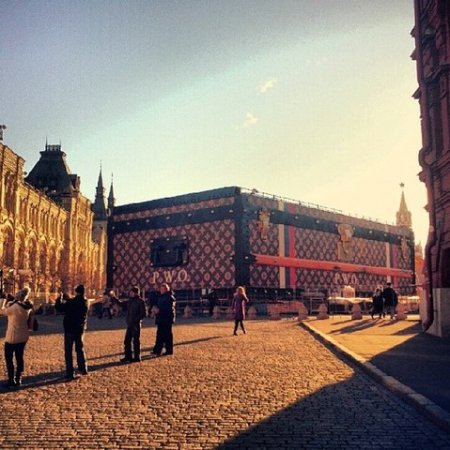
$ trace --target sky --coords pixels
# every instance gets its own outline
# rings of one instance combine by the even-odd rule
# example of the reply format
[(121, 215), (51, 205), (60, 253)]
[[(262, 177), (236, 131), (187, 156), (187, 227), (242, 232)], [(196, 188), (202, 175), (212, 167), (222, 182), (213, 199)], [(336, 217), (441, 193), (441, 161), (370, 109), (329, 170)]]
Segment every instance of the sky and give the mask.
[(415, 45), (410, 33), (415, 21), (411, 0), (177, 0), (157, 1), (47, 0), (20, 1), (1, 0), (0, 25), (0, 123), (7, 125), (3, 142), (26, 160), (26, 170), (31, 171), (46, 143), (62, 143), (70, 169), (81, 177), (81, 191), (93, 201), (100, 165), (107, 188), (113, 175), (117, 204), (131, 203), (227, 186), (240, 186), (339, 210), (393, 224), (400, 203), (401, 183), (405, 183), (405, 197), (412, 216), (416, 240), (425, 244), (428, 226), (425, 185), (419, 181), (418, 152), (421, 146), (419, 104), (411, 97), (417, 86), (415, 62), (409, 58)]

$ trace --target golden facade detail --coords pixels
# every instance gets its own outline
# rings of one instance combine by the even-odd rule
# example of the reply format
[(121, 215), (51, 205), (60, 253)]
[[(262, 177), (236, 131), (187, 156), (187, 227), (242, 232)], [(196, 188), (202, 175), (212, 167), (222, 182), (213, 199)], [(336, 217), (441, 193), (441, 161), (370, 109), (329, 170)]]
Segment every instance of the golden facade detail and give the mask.
[(353, 244), (352, 240), (354, 231), (354, 229), (351, 225), (344, 223), (340, 223), (337, 227), (340, 236), (340, 240), (337, 245), (338, 260), (342, 261), (346, 261), (348, 262), (353, 260), (354, 256)]
[(13, 292), (19, 287), (25, 284), (29, 285), (37, 299), (46, 300), (57, 295), (62, 290), (71, 291), (76, 284), (84, 283), (91, 295), (105, 287), (106, 249), (106, 226), (100, 230), (96, 230), (96, 242), (93, 238), (94, 214), (91, 209), (91, 202), (76, 189), (69, 195), (57, 201), (45, 192), (38, 189), (24, 180), (24, 160), (5, 145), (0, 144), (0, 267), (3, 271), (2, 280), (4, 292)]
[(263, 208), (259, 211), (258, 220), (259, 218), (258, 225), (258, 226), (260, 234), (262, 240), (267, 240), (268, 232), (269, 232), (270, 220), (270, 214), (268, 210), (264, 208)]

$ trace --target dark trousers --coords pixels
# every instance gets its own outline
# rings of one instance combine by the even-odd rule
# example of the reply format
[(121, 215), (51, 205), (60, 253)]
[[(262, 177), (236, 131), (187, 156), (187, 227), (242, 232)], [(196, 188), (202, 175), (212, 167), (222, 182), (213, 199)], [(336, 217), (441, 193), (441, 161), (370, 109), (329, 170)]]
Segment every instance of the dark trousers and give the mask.
[(234, 334), (237, 334), (238, 325), (240, 325), (241, 328), (244, 333), (245, 333), (245, 329), (244, 327), (243, 320), (235, 320)]
[(127, 326), (124, 342), (124, 348), (125, 358), (132, 360), (132, 345), (133, 343), (134, 355), (135, 359), (140, 357), (140, 349), (141, 349), (140, 345), (141, 323), (136, 323)]
[[(14, 381), (15, 377), (20, 378), (24, 370), (24, 351), (26, 342), (24, 343), (16, 343), (18, 344), (5, 343), (4, 350), (5, 359), (7, 368), (8, 377), (9, 381)], [(14, 355), (16, 360), (16, 373), (14, 366)]]
[(172, 322), (167, 324), (158, 324), (157, 329), (156, 340), (155, 345), (153, 349), (154, 354), (160, 355), (164, 346), (167, 354), (173, 354), (173, 343)]
[(76, 353), (78, 370), (81, 371), (87, 371), (86, 358), (84, 350), (84, 332), (80, 333), (69, 333), (65, 332), (64, 337), (65, 360), (66, 366), (66, 374), (70, 376), (73, 375), (74, 370), (73, 365), (73, 348), (74, 344)]

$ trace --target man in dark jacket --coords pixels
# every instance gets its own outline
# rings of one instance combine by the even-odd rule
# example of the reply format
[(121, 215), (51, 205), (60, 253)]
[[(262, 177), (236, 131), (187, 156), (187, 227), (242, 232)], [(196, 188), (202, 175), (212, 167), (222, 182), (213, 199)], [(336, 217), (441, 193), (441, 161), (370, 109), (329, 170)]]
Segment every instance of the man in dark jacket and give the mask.
[(80, 285), (75, 288), (76, 297), (67, 300), (63, 297), (58, 299), (55, 306), (57, 310), (64, 313), (63, 328), (64, 326), (64, 341), (66, 372), (66, 379), (71, 380), (75, 379), (73, 364), (73, 347), (75, 344), (75, 348), (77, 359), (78, 371), (83, 375), (87, 375), (88, 371), (86, 363), (86, 358), (84, 350), (84, 333), (86, 328), (87, 316), (89, 305), (87, 298), (85, 296), (85, 289), (83, 285)]
[[(141, 362), (140, 351), (140, 337), (142, 322), (146, 315), (145, 302), (140, 296), (140, 289), (137, 287), (132, 287), (130, 291), (128, 300), (125, 300), (127, 305), (126, 314), (126, 318), (127, 328), (124, 341), (124, 350), (125, 356), (121, 360), (121, 362)], [(132, 343), (134, 348), (134, 357), (133, 359), (132, 347)]]
[(386, 283), (386, 287), (383, 291), (382, 296), (384, 298), (384, 302), (385, 312), (389, 314), (390, 314), (392, 320), (394, 318), (395, 312), (396, 307), (398, 302), (398, 297), (396, 292), (391, 286), (391, 282)]
[(165, 351), (164, 355), (173, 355), (173, 340), (172, 325), (174, 321), (176, 301), (169, 286), (166, 284), (162, 284), (160, 288), (160, 293), (157, 304), (154, 310), (156, 318), (157, 329), (156, 340), (152, 353), (157, 356), (161, 355), (162, 349), (165, 345)]

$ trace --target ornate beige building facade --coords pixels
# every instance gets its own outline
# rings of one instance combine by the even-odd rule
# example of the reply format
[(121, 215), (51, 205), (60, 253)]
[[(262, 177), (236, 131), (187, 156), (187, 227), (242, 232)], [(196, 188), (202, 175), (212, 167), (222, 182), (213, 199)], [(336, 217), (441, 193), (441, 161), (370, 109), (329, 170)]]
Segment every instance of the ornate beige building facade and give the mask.
[[(57, 296), (62, 290), (70, 293), (77, 284), (84, 283), (89, 295), (94, 295), (105, 287), (106, 248), (106, 227), (107, 217), (103, 214), (97, 217), (92, 204), (80, 191), (80, 177), (71, 173), (60, 145), (46, 145), (40, 159), (28, 175), (24, 171), (25, 160), (8, 147), (0, 142), (0, 287), (4, 293), (13, 293), (23, 285), (29, 285), (36, 300), (44, 301)], [(106, 210), (102, 183), (97, 189), (96, 206), (103, 206)]]

